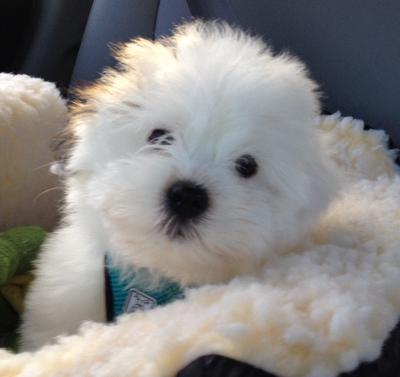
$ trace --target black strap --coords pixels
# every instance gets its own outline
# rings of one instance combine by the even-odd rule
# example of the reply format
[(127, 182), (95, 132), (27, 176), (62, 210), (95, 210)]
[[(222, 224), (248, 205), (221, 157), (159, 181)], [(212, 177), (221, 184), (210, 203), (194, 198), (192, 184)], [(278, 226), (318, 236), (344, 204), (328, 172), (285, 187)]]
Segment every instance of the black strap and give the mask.
[(106, 260), (104, 260), (104, 272), (105, 292), (105, 296), (106, 316), (107, 322), (111, 322), (113, 321), (115, 317), (112, 293), (110, 278), (107, 267), (106, 262)]

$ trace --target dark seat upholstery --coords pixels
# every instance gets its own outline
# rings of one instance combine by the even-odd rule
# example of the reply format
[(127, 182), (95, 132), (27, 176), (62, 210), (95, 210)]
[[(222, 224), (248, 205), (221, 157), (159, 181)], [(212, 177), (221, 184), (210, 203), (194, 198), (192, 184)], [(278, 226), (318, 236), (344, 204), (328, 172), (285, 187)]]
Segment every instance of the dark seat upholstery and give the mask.
[(140, 36), (148, 38), (169, 34), (174, 24), (190, 19), (192, 15), (206, 19), (222, 19), (261, 35), (278, 51), (288, 50), (302, 58), (307, 64), (313, 76), (322, 86), (324, 107), (327, 112), (341, 111), (345, 115), (351, 115), (365, 120), (369, 126), (386, 129), (396, 146), (400, 145), (400, 2), (396, 0), (342, 0), (332, 1), (310, 0), (254, 0), (250, 2), (246, 0), (86, 0), (23, 1), (19, 0), (0, 7), (2, 24), (0, 35), (5, 45), (5, 55), (0, 64), (1, 70), (28, 74), (56, 82), (60, 89), (65, 93), (68, 85), (80, 85), (99, 77), (104, 67), (116, 64), (110, 53), (110, 45)]
[(325, 110), (332, 112), (339, 110), (345, 115), (350, 115), (363, 119), (371, 126), (387, 130), (396, 146), (400, 144), (400, 2), (396, 0), (342, 0), (336, 1), (302, 0), (295, 1), (287, 0), (276, 1), (272, 0), (202, 0), (115, 0), (111, 2), (104, 0), (95, 0), (92, 9), (74, 72), (73, 83), (77, 84), (98, 77), (103, 67), (114, 64), (107, 46), (110, 42), (126, 41), (136, 36), (153, 37), (168, 34), (174, 24), (190, 18), (190, 14), (207, 19), (218, 18), (241, 26), (263, 36), (278, 51), (289, 50), (303, 59), (310, 69), (313, 77), (320, 83), (324, 94), (323, 101)]
[(165, 1), (153, 0), (115, 0), (111, 2), (107, 0), (95, 0), (93, 5), (76, 63), (72, 79), (72, 85), (78, 85), (98, 78), (105, 67), (114, 65), (115, 61), (110, 54), (110, 47), (112, 43), (124, 42), (137, 37), (153, 38), (170, 33), (174, 23), (178, 23), (183, 19), (190, 19), (190, 13), (185, 0), (169, 0)]
[(22, 73), (42, 78), (48, 81), (55, 82), (64, 95), (66, 95), (74, 65), (93, 0), (14, 0), (0, 2), (0, 36), (3, 48), (0, 63), (0, 70), (5, 72)]

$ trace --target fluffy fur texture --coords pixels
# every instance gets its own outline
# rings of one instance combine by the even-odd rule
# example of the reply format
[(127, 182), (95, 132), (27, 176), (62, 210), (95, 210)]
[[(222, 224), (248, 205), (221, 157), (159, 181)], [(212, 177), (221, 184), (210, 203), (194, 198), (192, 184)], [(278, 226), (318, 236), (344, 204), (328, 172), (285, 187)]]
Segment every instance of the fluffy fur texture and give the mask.
[[(222, 283), (241, 275), (263, 275), (266, 261), (294, 246), (310, 229), (331, 199), (335, 185), (335, 178), (318, 139), (315, 122), (319, 109), (315, 83), (309, 79), (302, 63), (287, 55), (274, 56), (261, 40), (223, 24), (197, 22), (181, 27), (172, 38), (156, 42), (140, 40), (128, 44), (118, 52), (121, 69), (108, 71), (99, 84), (82, 92), (83, 101), (74, 110), (71, 126), (76, 142), (67, 164), (67, 202), (64, 223), (46, 243), (37, 266), (37, 278), (28, 297), (23, 332), (23, 348), (31, 349), (50, 341), (56, 334), (75, 332), (83, 320), (104, 321), (103, 254), (108, 250), (121, 268), (134, 265), (149, 268), (184, 284)], [(192, 221), (184, 228), (168, 217), (164, 206), (166, 190), (178, 180), (191, 180), (207, 189), (211, 205), (199, 222)], [(235, 161), (243, 155), (252, 155), (258, 163), (258, 174), (246, 180), (235, 170)], [(166, 129), (174, 139), (170, 145), (150, 144), (147, 139), (154, 129)], [(167, 230), (172, 227), (174, 233), (181, 230), (183, 238), (170, 237)]]
[(57, 184), (57, 179), (49, 173), (48, 167), (54, 158), (49, 146), (53, 138), (67, 122), (67, 108), (54, 84), (24, 75), (14, 75), (0, 72), (0, 230), (5, 230), (13, 226), (37, 224), (50, 230), (55, 222), (57, 214), (55, 202), (61, 197), (61, 190), (54, 189)]

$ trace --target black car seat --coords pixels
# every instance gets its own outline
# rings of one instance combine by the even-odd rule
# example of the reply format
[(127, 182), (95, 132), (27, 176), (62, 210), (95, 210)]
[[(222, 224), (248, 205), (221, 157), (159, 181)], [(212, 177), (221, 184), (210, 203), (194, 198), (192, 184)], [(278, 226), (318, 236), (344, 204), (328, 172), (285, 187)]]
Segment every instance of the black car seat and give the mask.
[(93, 0), (14, 0), (0, 2), (0, 40), (2, 44), (2, 52), (0, 60), (0, 71), (18, 73), (23, 73), (50, 81), (55, 82), (63, 94), (67, 94), (69, 84), (76, 57), (89, 14)]

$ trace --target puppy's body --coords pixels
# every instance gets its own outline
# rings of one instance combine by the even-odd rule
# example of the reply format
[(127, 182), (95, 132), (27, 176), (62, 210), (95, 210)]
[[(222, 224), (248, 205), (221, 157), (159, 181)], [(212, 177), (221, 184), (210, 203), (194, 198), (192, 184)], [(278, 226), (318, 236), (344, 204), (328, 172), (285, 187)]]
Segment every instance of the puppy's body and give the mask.
[(26, 350), (51, 341), (56, 334), (75, 332), (83, 320), (105, 321), (103, 264), (104, 254), (108, 252), (122, 269), (132, 266), (144, 267), (185, 284), (221, 283), (239, 275), (256, 274), (270, 258), (294, 245), (307, 233), (329, 201), (335, 184), (320, 147), (314, 123), (319, 107), (314, 84), (307, 76), (302, 64), (287, 56), (274, 57), (262, 42), (226, 25), (194, 23), (184, 26), (170, 39), (159, 42), (138, 41), (127, 45), (120, 54), (121, 71), (109, 71), (99, 85), (83, 93), (84, 103), (77, 105), (71, 123), (76, 140), (66, 168), (69, 173), (64, 224), (47, 242), (37, 264), (37, 278), (29, 294), (23, 327), (23, 343)]
[(96, 240), (90, 239), (82, 227), (72, 225), (61, 229), (52, 235), (43, 249), (38, 266), (38, 276), (27, 297), (25, 319), (23, 326), (23, 349), (30, 350), (47, 343), (54, 337), (63, 333), (75, 333), (83, 320), (105, 321), (105, 316), (103, 264), (104, 259), (99, 251), (102, 249)]

